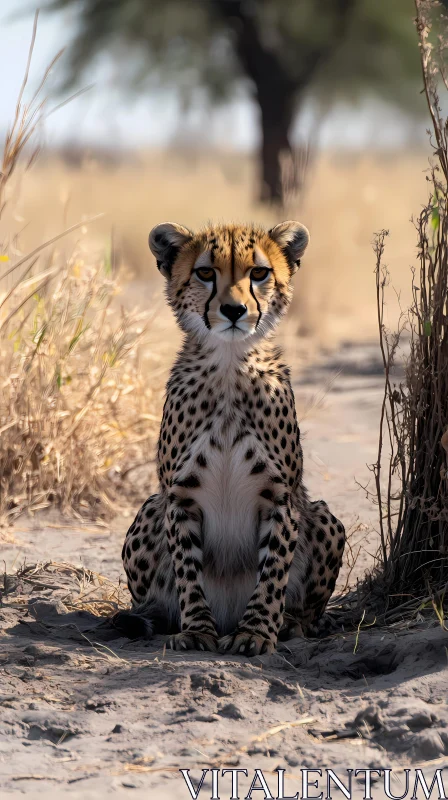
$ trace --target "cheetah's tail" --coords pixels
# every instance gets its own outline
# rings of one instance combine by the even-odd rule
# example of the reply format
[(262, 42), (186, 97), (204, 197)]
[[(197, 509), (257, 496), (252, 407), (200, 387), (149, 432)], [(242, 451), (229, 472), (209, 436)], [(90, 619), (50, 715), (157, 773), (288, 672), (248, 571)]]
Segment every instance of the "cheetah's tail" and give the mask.
[(135, 607), (130, 610), (122, 610), (118, 612), (113, 616), (112, 621), (113, 626), (129, 639), (151, 639), (156, 633), (165, 634), (172, 632), (167, 611), (162, 605), (152, 599), (145, 602), (141, 605)]

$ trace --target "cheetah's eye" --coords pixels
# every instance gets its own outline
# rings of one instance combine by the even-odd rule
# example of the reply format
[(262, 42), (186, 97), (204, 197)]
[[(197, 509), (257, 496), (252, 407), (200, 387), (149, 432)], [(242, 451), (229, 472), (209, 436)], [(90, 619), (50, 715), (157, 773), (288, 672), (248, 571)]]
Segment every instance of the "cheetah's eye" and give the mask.
[(269, 268), (261, 267), (256, 267), (251, 270), (251, 279), (257, 282), (261, 282), (265, 280), (269, 275), (271, 271)]
[(197, 277), (202, 281), (206, 282), (210, 282), (213, 280), (215, 272), (213, 268), (207, 268), (199, 268), (195, 270)]

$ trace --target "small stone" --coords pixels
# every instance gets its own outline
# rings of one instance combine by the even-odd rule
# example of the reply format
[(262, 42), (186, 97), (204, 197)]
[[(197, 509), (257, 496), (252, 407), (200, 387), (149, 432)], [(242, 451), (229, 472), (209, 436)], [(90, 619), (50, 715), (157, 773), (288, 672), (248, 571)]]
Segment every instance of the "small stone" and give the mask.
[(85, 706), (86, 709), (95, 711), (97, 713), (106, 713), (106, 708), (115, 704), (111, 701), (97, 697), (92, 697), (86, 701)]
[(121, 724), (117, 723), (114, 727), (111, 732), (113, 734), (118, 734), (126, 732), (128, 730)]
[(67, 613), (67, 607), (59, 600), (49, 600), (38, 598), (31, 598), (28, 603), (28, 610), (31, 616), (38, 621), (49, 620)]
[(218, 714), (223, 717), (231, 719), (240, 720), (245, 719), (245, 715), (242, 712), (238, 706), (233, 703), (228, 703), (222, 707), (218, 710)]

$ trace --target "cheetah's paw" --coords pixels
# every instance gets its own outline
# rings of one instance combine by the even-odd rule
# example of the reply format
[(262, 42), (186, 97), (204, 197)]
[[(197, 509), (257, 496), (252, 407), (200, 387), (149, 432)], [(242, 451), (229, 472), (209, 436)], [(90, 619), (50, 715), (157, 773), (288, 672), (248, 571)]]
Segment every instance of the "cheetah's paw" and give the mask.
[(248, 632), (235, 631), (234, 633), (221, 638), (218, 643), (220, 653), (242, 654), (250, 657), (263, 654), (269, 654), (275, 651), (275, 643), (259, 635)]
[(212, 634), (200, 632), (190, 632), (184, 631), (170, 636), (167, 642), (167, 647), (177, 651), (196, 650), (217, 652), (218, 646), (217, 638), (212, 635)]

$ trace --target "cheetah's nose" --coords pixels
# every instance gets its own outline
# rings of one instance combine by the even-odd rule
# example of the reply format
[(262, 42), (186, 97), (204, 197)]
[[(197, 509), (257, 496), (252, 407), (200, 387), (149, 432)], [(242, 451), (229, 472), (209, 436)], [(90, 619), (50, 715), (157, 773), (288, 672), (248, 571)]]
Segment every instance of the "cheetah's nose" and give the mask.
[(221, 313), (225, 316), (234, 324), (236, 323), (241, 316), (243, 316), (247, 309), (246, 305), (240, 304), (241, 305), (224, 304), (226, 305), (221, 305), (220, 309)]

